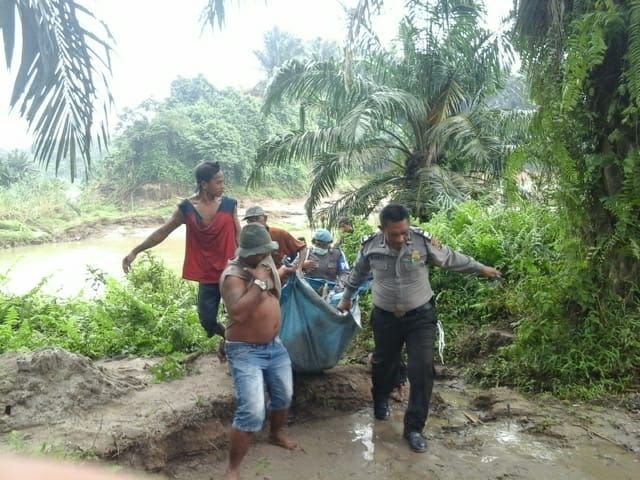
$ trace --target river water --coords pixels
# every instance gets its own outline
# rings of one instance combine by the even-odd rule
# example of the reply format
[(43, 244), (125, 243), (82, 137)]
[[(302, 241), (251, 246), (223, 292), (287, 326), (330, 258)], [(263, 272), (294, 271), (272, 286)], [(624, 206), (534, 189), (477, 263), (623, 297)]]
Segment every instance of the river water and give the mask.
[[(78, 241), (26, 246), (0, 251), (0, 273), (6, 277), (0, 288), (7, 293), (24, 294), (38, 285), (41, 281), (45, 281), (41, 289), (45, 292), (63, 297), (79, 295), (90, 296), (91, 292), (89, 288), (91, 278), (88, 268), (97, 268), (116, 278), (124, 278), (121, 266), (122, 258), (136, 245), (149, 235), (155, 227), (145, 228), (116, 226), (102, 236)], [(180, 274), (184, 255), (185, 229), (182, 225), (162, 243), (152, 249), (153, 253), (163, 260), (169, 268)]]
[[(122, 258), (136, 245), (149, 235), (157, 226), (145, 228), (137, 226), (133, 227), (115, 225), (100, 236), (77, 241), (19, 247), (0, 251), (0, 275), (5, 277), (0, 286), (1, 290), (9, 293), (23, 294), (35, 287), (42, 281), (47, 280), (41, 287), (43, 292), (63, 297), (81, 295), (88, 297), (93, 295), (88, 267), (97, 268), (108, 274), (117, 278), (124, 278), (121, 266)], [(269, 224), (287, 229), (294, 236), (303, 235), (309, 239), (310, 232), (304, 212), (304, 199), (263, 199), (256, 203), (252, 201), (240, 202), (238, 213), (241, 219), (247, 206), (259, 203), (268, 214)], [(185, 227), (181, 226), (163, 242), (150, 251), (163, 260), (169, 268), (180, 274), (184, 255)]]

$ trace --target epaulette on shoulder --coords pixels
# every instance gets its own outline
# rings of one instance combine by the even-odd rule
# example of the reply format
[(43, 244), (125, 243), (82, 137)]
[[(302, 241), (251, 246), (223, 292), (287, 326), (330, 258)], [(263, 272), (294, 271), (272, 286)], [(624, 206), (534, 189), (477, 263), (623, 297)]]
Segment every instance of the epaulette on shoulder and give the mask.
[(374, 232), (370, 234), (363, 236), (361, 240), (361, 245), (364, 245), (374, 239), (378, 232)]
[(425, 231), (421, 228), (417, 226), (410, 226), (411, 231), (421, 236), (427, 240), (430, 241), (432, 240), (432, 235), (428, 232)]

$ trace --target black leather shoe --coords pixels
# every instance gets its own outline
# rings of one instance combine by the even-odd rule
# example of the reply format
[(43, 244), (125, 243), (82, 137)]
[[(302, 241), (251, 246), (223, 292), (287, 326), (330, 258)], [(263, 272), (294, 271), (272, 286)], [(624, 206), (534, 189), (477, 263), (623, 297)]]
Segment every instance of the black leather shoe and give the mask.
[(380, 400), (374, 400), (374, 417), (378, 420), (387, 420), (390, 415), (390, 410), (388, 404), (388, 402), (385, 398)]
[(411, 431), (413, 432), (405, 432), (404, 437), (408, 442), (411, 450), (415, 452), (422, 453), (426, 451), (427, 445), (426, 440), (420, 432)]

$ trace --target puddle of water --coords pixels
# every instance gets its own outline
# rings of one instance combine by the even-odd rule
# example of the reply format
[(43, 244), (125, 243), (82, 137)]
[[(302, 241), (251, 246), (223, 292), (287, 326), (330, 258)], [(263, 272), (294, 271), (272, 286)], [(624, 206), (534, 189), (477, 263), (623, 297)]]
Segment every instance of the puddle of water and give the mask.
[(498, 442), (506, 447), (511, 451), (516, 452), (521, 455), (528, 455), (534, 458), (544, 461), (551, 461), (555, 459), (555, 454), (549, 448), (539, 441), (532, 440), (530, 435), (521, 433), (519, 428), (514, 424), (510, 422), (496, 428), (492, 427), (489, 428), (490, 431), (495, 431), (495, 437)]
[(370, 461), (374, 459), (375, 445), (373, 441), (373, 429), (371, 423), (357, 424), (353, 431), (354, 437), (352, 441), (355, 442), (360, 442), (364, 445), (365, 449), (362, 455), (364, 459)]
[[(509, 422), (498, 422), (468, 429), (461, 433), (442, 434), (430, 419), (426, 430), (429, 446), (425, 455), (411, 452), (402, 437), (402, 408), (396, 408), (389, 422), (374, 421), (370, 410), (292, 426), (288, 433), (305, 451), (289, 452), (267, 444), (261, 438), (253, 445), (243, 465), (243, 478), (266, 478), (283, 480), (320, 479), (380, 480), (385, 479), (423, 480), (436, 479), (442, 480), (537, 479), (542, 478), (576, 480), (630, 480), (638, 478), (638, 457), (597, 440), (589, 444), (578, 443), (568, 448), (561, 448), (539, 437), (522, 432)], [(199, 465), (183, 466), (172, 473), (177, 480), (202, 480), (211, 478), (211, 460), (201, 460)], [(226, 463), (217, 461), (216, 470), (223, 471)], [(264, 458), (271, 459), (267, 470), (264, 466)]]

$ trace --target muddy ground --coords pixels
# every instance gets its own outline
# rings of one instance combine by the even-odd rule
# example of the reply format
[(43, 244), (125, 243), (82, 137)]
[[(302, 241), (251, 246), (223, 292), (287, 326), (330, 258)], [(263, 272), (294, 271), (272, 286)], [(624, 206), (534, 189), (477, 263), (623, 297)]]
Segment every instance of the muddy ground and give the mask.
[[(289, 431), (302, 448), (290, 453), (266, 443), (263, 433), (259, 435), (243, 467), (244, 478), (275, 479), (461, 479), (536, 479), (540, 478), (587, 479), (636, 479), (640, 470), (640, 411), (637, 398), (629, 397), (626, 406), (599, 406), (559, 401), (551, 397), (526, 398), (504, 387), (484, 390), (466, 384), (451, 370), (441, 370), (434, 394), (432, 411), (425, 433), (430, 444), (426, 454), (411, 453), (401, 437), (403, 405), (395, 402), (391, 421), (373, 421), (369, 405), (369, 378), (366, 366), (342, 366), (320, 375), (297, 378), (297, 399)], [(59, 349), (48, 349), (26, 354), (7, 354), (0, 356), (0, 450), (98, 459), (153, 473), (161, 478), (196, 480), (220, 478), (226, 454), (227, 432), (233, 409), (230, 377), (214, 356), (195, 357), (191, 363), (191, 373), (183, 379), (159, 384), (152, 383), (149, 367), (155, 363), (155, 359), (133, 359), (95, 362)]]

